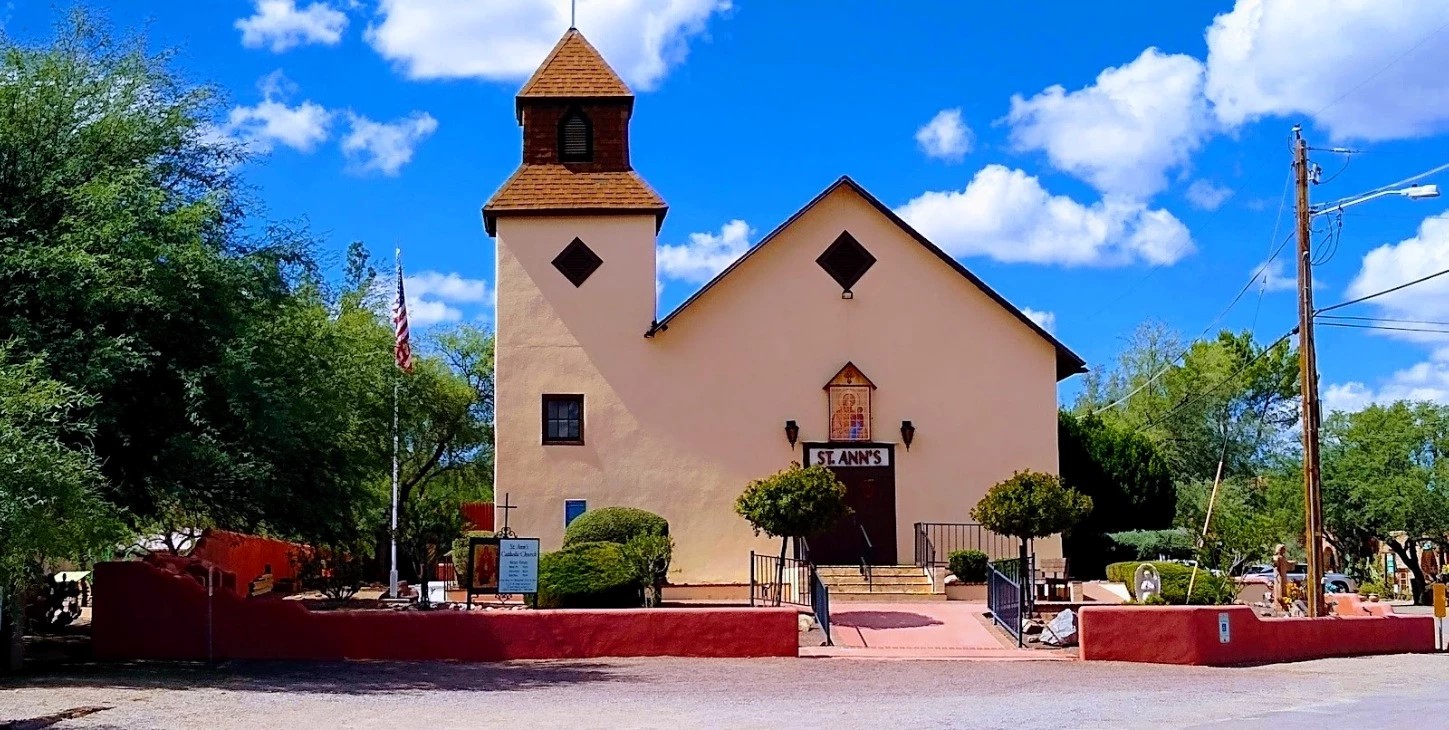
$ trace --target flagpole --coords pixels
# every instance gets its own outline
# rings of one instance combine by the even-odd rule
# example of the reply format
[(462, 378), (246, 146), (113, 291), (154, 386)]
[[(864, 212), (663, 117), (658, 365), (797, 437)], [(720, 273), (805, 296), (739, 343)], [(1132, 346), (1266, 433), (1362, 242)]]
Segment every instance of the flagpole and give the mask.
[[(392, 443), (391, 500), (389, 597), (398, 598), (398, 576), (397, 553), (399, 474), (399, 408), (400, 374), (394, 372), (393, 402)], [(400, 288), (402, 279), (401, 256), (400, 248), (397, 248), (395, 253)]]

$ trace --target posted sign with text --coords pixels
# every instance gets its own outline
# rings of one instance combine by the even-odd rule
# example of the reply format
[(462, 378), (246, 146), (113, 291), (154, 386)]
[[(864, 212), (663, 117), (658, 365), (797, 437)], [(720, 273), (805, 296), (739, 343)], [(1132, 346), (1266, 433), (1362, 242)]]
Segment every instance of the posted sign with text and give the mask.
[(535, 538), (504, 538), (499, 541), (498, 593), (507, 594), (534, 594), (538, 592), (539, 539)]
[(891, 448), (881, 446), (879, 447), (812, 447), (806, 453), (807, 466), (845, 467), (883, 467), (890, 466)]

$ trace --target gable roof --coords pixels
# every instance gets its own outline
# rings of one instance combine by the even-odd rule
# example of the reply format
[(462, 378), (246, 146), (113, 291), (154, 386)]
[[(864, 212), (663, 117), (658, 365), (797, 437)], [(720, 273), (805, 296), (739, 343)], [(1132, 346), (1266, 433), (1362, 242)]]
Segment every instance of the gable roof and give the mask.
[(656, 191), (633, 170), (593, 172), (576, 171), (563, 164), (524, 164), (517, 169), (483, 207), (485, 229), (489, 236), (496, 236), (497, 218), (501, 215), (574, 215), (588, 213), (654, 213), (657, 219), (656, 226), (661, 226), (668, 207)]
[(518, 93), (517, 98), (520, 109), (525, 99), (551, 98), (608, 98), (612, 97), (633, 98), (633, 93), (600, 54), (577, 29), (570, 28)]
[(747, 259), (767, 245), (808, 211), (841, 187), (848, 187), (914, 240), (940, 259), (973, 285), (1053, 346), (1057, 357), (1057, 377), (1059, 381), (1076, 374), (1087, 372), (1085, 361), (1060, 341), (991, 288), (954, 258), (931, 242), (902, 219), (892, 210), (848, 176), (842, 176), (696, 292), (672, 312), (654, 324), (646, 334), (647, 338), (667, 328), (670, 322), (697, 301), (712, 287), (729, 275)]

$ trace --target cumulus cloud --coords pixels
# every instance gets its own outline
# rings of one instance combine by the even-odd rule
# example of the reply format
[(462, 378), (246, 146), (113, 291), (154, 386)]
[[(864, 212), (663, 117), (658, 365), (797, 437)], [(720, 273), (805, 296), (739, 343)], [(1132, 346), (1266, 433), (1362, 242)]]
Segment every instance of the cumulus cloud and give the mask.
[(1255, 267), (1249, 273), (1255, 276), (1252, 285), (1266, 292), (1275, 292), (1295, 289), (1296, 285), (1296, 273), (1290, 274), (1287, 270), (1287, 264), (1279, 258), (1268, 262), (1266, 266), (1262, 264)]
[(1188, 229), (1169, 212), (1126, 199), (1110, 197), (1086, 206), (1068, 197), (1049, 194), (1038, 179), (1022, 171), (992, 164), (979, 171), (963, 191), (928, 191), (895, 210), (898, 214), (944, 250), (958, 257), (985, 255), (1002, 262), (1111, 266), (1139, 262), (1170, 265), (1195, 250)]
[(309, 100), (294, 106), (287, 105), (286, 98), (296, 93), (296, 88), (279, 70), (261, 79), (259, 86), (264, 99), (255, 106), (241, 106), (233, 108), (217, 134), (238, 140), (256, 153), (268, 153), (279, 144), (303, 152), (311, 152), (329, 137), (333, 113)]
[(1057, 84), (1030, 98), (1014, 95), (1006, 121), (1010, 124), (1012, 145), (1019, 151), (1043, 151), (1053, 166), (1083, 179), (1104, 193), (1144, 199), (1166, 187), (1169, 171), (1183, 167), (1211, 131), (1211, 117), (1202, 94), (1203, 66), (1198, 60), (1184, 54), (1167, 55), (1151, 47), (1130, 63), (1102, 71), (1092, 85), (1072, 92)]
[(930, 157), (954, 162), (962, 160), (974, 147), (974, 132), (963, 122), (961, 108), (943, 110), (937, 114), (927, 123), (917, 130), (915, 138), (922, 151)]
[(1449, 64), (1449, 43), (1433, 38), (1449, 20), (1449, 4), (1439, 0), (1400, 0), (1385, 3), (1360, 0), (1238, 0), (1232, 10), (1217, 17), (1207, 32), (1208, 51), (1206, 92), (1220, 121), (1235, 127), (1262, 117), (1311, 115), (1336, 138), (1386, 139), (1424, 136), (1449, 129), (1449, 77), (1442, 72)]
[[(1415, 236), (1395, 244), (1386, 244), (1373, 249), (1364, 256), (1358, 273), (1349, 286), (1347, 294), (1350, 299), (1362, 297), (1416, 280), (1428, 274), (1449, 269), (1449, 212), (1424, 219)], [(1379, 317), (1416, 321), (1443, 321), (1449, 318), (1449, 277), (1439, 277), (1405, 289), (1373, 299), (1360, 306), (1369, 307)], [(1386, 331), (1387, 335), (1418, 341), (1438, 341), (1446, 339), (1445, 335), (1420, 332), (1404, 332)], [(1422, 326), (1406, 322), (1405, 327)]]
[(1056, 316), (1054, 312), (1048, 311), (1037, 310), (1030, 308), (1022, 308), (1022, 313), (1045, 330), (1051, 333), (1055, 333)]
[(327, 45), (338, 45), (348, 22), (347, 15), (325, 2), (315, 2), (301, 9), (294, 0), (256, 0), (254, 15), (235, 21), (235, 27), (242, 32), (242, 44), (250, 49), (268, 45), (273, 52), (283, 52), (297, 46), (313, 43)]
[(1371, 404), (1387, 404), (1402, 400), (1449, 403), (1449, 352), (1440, 349), (1428, 360), (1397, 371), (1375, 387), (1359, 381), (1331, 384), (1324, 388), (1321, 398), (1327, 411), (1359, 411)]
[[(460, 321), (465, 317), (461, 305), (490, 304), (495, 293), (485, 280), (469, 278), (453, 272), (446, 273), (428, 270), (405, 276), (404, 283), (407, 296), (410, 324), (416, 327), (425, 327), (439, 323)], [(387, 296), (389, 303), (396, 295), (389, 287)], [(379, 283), (379, 287), (395, 285), (394, 278), (390, 284)]]
[(390, 123), (381, 123), (356, 114), (349, 114), (351, 129), (342, 142), (342, 148), (350, 161), (352, 170), (359, 173), (378, 172), (387, 176), (396, 176), (404, 165), (410, 162), (418, 145), (438, 129), (438, 121), (426, 112), (414, 112), (407, 117)]
[[(398, 65), (408, 77), (416, 79), (471, 78), (504, 81), (521, 81), (534, 71), (554, 45), (569, 21), (569, 3), (565, 0), (505, 2), (494, 0), (380, 0), (377, 9), (379, 20), (367, 30), (367, 40), (379, 54)], [(625, 80), (640, 91), (652, 89), (687, 56), (689, 41), (704, 32), (711, 17), (730, 10), (731, 0), (592, 0), (578, 4), (578, 26), (587, 29), (587, 36)]]
[(1185, 194), (1189, 202), (1198, 209), (1211, 211), (1220, 208), (1233, 194), (1233, 190), (1227, 187), (1217, 185), (1210, 181), (1199, 179), (1190, 184)]
[(725, 224), (718, 233), (702, 232), (691, 233), (684, 244), (658, 246), (656, 260), (660, 277), (695, 283), (706, 282), (732, 263), (750, 248), (753, 231), (744, 220), (734, 219)]

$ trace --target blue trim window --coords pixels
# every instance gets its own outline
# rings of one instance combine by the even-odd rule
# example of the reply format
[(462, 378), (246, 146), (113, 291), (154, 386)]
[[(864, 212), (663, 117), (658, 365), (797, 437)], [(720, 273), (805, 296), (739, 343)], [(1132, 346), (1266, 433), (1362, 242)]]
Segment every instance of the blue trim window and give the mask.
[(564, 511), (564, 523), (565, 527), (587, 511), (587, 501), (583, 499), (569, 499), (565, 500)]

